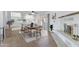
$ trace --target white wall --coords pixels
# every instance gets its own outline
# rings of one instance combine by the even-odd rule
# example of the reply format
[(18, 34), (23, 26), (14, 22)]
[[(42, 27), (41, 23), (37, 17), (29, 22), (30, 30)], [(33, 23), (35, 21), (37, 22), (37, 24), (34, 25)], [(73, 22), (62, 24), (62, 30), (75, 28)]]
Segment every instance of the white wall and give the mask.
[[(50, 13), (50, 24), (53, 24), (54, 25), (54, 30), (61, 30), (61, 31), (64, 31), (64, 21), (65, 23), (71, 24), (71, 23), (78, 23), (79, 16), (78, 15), (77, 16), (74, 15), (69, 17), (65, 17), (65, 18), (60, 18), (61, 19), (57, 18), (57, 19), (52, 19), (52, 14), (53, 12)], [(76, 11), (56, 11), (57, 17), (63, 16), (63, 15), (65, 15), (76, 12)], [(73, 21), (69, 19), (67, 20), (67, 18), (70, 18), (73, 17), (75, 20)], [(76, 21), (77, 20), (77, 21)], [(75, 22), (74, 22), (75, 21)]]
[(7, 27), (7, 20), (8, 22), (11, 18), (10, 11), (3, 11), (3, 21), (4, 19), (3, 23), (6, 30)]
[[(62, 18), (61, 17), (60, 23), (61, 27), (60, 25), (60, 30), (63, 31), (64, 31), (64, 24), (65, 22), (68, 26), (69, 25), (73, 27), (73, 34), (78, 34), (79, 36), (79, 14), (70, 16)], [(75, 25), (75, 24), (77, 24), (76, 28)]]
[[(0, 11), (0, 28), (3, 28), (3, 11)], [(4, 34), (3, 33), (3, 29), (0, 29), (0, 35)]]
[(0, 27), (3, 27), (3, 13), (4, 12), (0, 11)]

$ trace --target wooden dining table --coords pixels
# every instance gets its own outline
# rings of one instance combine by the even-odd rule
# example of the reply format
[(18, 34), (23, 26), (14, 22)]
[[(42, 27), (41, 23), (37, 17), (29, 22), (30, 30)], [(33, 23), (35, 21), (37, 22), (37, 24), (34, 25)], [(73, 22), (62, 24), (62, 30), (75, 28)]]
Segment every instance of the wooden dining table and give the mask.
[(25, 29), (26, 27), (29, 33), (30, 31), (32, 35), (32, 37), (34, 32), (36, 37), (36, 31), (37, 33), (39, 29), (41, 34), (41, 30), (40, 26), (35, 26), (31, 27), (29, 26), (25, 26)]

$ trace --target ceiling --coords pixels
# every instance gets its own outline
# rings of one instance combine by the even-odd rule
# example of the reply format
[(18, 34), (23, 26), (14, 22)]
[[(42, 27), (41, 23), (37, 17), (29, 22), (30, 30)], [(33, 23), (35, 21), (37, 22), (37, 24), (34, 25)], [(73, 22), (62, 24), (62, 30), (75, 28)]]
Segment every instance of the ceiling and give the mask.
[[(51, 14), (56, 13), (57, 14), (57, 18), (58, 17), (71, 13), (76, 12), (77, 11), (33, 11), (37, 14), (39, 14), (44, 15), (50, 13)], [(31, 14), (33, 12), (31, 11), (10, 11), (13, 12), (19, 12), (25, 14)]]
[[(34, 11), (35, 13), (40, 14), (44, 14), (53, 13), (53, 11)], [(13, 12), (18, 12), (26, 14), (32, 13), (32, 11), (10, 11)]]

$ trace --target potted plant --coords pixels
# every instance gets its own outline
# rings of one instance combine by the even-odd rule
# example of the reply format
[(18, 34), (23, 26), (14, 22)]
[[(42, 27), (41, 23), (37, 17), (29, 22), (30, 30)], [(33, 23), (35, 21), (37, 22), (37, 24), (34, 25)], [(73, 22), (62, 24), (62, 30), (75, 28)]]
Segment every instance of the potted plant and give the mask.
[(8, 27), (11, 28), (11, 26), (14, 22), (14, 20), (9, 20), (8, 22), (7, 20)]

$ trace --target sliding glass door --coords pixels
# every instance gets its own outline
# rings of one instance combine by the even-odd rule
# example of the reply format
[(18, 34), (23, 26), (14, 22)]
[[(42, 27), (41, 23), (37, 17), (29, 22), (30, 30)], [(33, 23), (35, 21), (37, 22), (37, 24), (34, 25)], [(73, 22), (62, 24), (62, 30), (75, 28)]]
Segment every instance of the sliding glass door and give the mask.
[(14, 20), (14, 23), (12, 25), (12, 30), (17, 30), (21, 28), (22, 21), (23, 19), (22, 20), (21, 12), (11, 12), (11, 20)]

